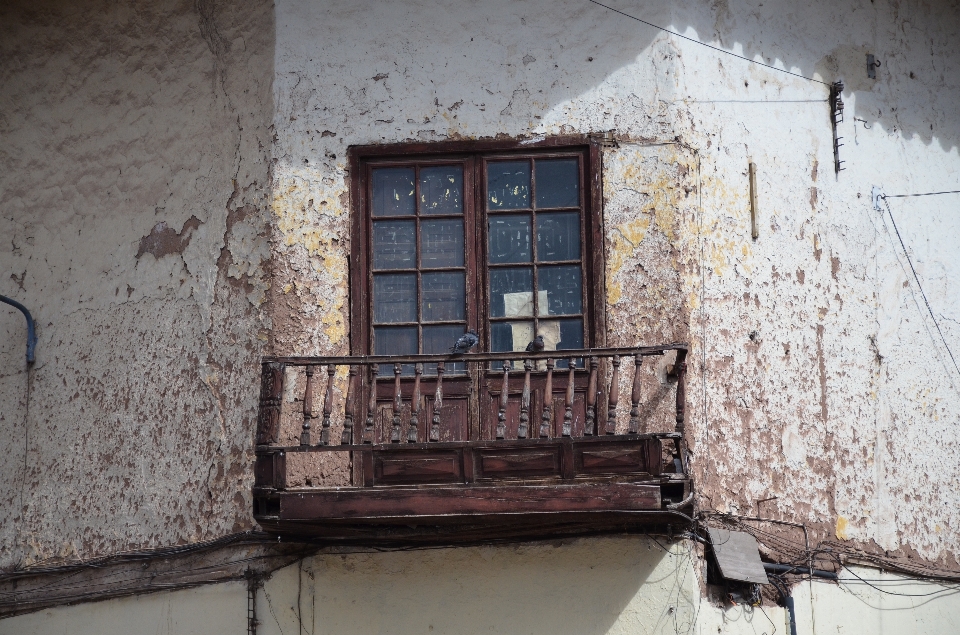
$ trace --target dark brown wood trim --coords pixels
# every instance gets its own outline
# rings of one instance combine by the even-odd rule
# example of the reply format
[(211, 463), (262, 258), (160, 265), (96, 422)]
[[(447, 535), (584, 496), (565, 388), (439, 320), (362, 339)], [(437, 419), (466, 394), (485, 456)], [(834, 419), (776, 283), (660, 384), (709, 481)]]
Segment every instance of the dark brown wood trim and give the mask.
[(519, 138), (464, 140), (457, 140), (433, 142), (405, 142), (377, 145), (366, 145), (350, 146), (347, 151), (351, 161), (364, 158), (400, 155), (466, 154), (535, 149), (561, 148), (565, 150), (572, 149), (576, 146), (586, 147), (598, 142), (589, 135), (559, 135), (553, 136), (527, 139)]
[(524, 514), (545, 514), (567, 512), (616, 512), (661, 509), (660, 486), (655, 484), (621, 483), (538, 485), (537, 486), (461, 485), (453, 487), (334, 490), (301, 492), (281, 496), (279, 520), (352, 520), (369, 519), (383, 524), (391, 518), (404, 520), (462, 516), (481, 517)]

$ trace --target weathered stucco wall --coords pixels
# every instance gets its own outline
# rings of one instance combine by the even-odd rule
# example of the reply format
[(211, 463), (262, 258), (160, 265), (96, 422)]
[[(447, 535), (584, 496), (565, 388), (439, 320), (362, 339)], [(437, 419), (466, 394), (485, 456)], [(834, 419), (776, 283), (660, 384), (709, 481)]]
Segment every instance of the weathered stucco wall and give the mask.
[[(28, 375), (23, 367), (23, 324), (17, 313), (1, 313), (0, 423), (12, 449), (2, 471), (4, 563), (186, 541), (249, 527), (250, 444), (257, 397), (257, 362), (261, 353), (342, 354), (349, 350), (347, 273), (350, 266), (347, 148), (355, 144), (612, 132), (618, 146), (605, 149), (604, 197), (608, 342), (626, 344), (690, 339), (689, 428), (702, 508), (803, 521), (819, 533), (952, 562), (959, 551), (954, 484), (960, 476), (956, 416), (960, 378), (936, 329), (956, 352), (960, 347), (955, 218), (949, 199), (891, 199), (891, 208), (938, 323), (931, 321), (890, 220), (870, 206), (873, 184), (892, 194), (958, 189), (960, 61), (952, 49), (960, 23), (955, 5), (851, 2), (807, 6), (647, 2), (624, 9), (652, 23), (823, 81), (845, 80), (844, 173), (835, 178), (826, 86), (753, 65), (648, 27), (589, 3), (557, 0), (484, 4), (281, 0), (276, 6), (169, 3), (128, 9), (96, 4), (7, 5), (3, 10), (0, 71), (0, 200), (3, 291), (31, 306), (42, 329), (37, 365)], [(752, 159), (759, 169), (760, 238), (750, 240), (747, 166)], [(344, 465), (300, 465), (303, 483), (342, 483)], [(661, 382), (662, 366), (645, 384), (646, 396), (665, 414), (672, 388)], [(865, 78), (868, 51), (883, 61), (875, 81)], [(295, 438), (297, 421), (290, 419), (284, 434)], [(293, 381), (286, 400), (300, 395)]]
[[(677, 100), (684, 139), (699, 150), (703, 168), (702, 269), (686, 279), (687, 288), (695, 291), (692, 332), (706, 371), (692, 379), (697, 471), (703, 507), (736, 513), (789, 519), (815, 525), (817, 538), (848, 539), (957, 564), (960, 543), (955, 484), (960, 476), (960, 435), (957, 428), (960, 376), (922, 299), (889, 216), (872, 208), (872, 185), (894, 195), (960, 189), (959, 125), (954, 104), (960, 96), (960, 61), (948, 43), (960, 35), (960, 12), (955, 3), (891, 3), (851, 2), (795, 7), (779, 4), (724, 3), (707, 12), (698, 1), (678, 4), (673, 25), (680, 32), (826, 82), (844, 80), (845, 116), (839, 127), (844, 171), (835, 176), (827, 86), (753, 65), (677, 39)], [(890, 199), (889, 205), (946, 342), (955, 353), (960, 349), (956, 246), (960, 233), (956, 196)], [(757, 164), (761, 236), (754, 242), (750, 237), (748, 162)], [(875, 80), (867, 77), (866, 53), (882, 61)]]
[[(283, 240), (276, 243), (275, 341), (278, 352), (345, 353), (349, 343), (346, 277), (349, 249), (346, 150), (352, 144), (614, 131), (620, 147), (605, 151), (604, 201), (610, 341), (624, 344), (689, 338), (695, 349), (688, 378), (694, 460), (704, 508), (793, 519), (816, 526), (818, 538), (850, 539), (953, 561), (959, 546), (950, 487), (960, 474), (955, 417), (960, 377), (927, 314), (889, 221), (871, 208), (871, 185), (882, 185), (889, 194), (956, 189), (958, 125), (951, 113), (960, 88), (956, 55), (944, 43), (954, 40), (960, 17), (950, 4), (828, 4), (798, 13), (782, 4), (645, 3), (628, 9), (644, 19), (823, 82), (845, 80), (846, 119), (840, 125), (845, 172), (834, 177), (827, 85), (763, 68), (666, 34), (593, 5), (560, 2), (504, 3), (472, 8), (456, 4), (278, 3), (276, 166), (273, 211)], [(958, 264), (952, 245), (960, 229), (935, 199), (898, 199), (892, 207), (947, 342), (960, 349), (959, 307), (950, 279)], [(759, 165), (760, 238), (750, 240), (748, 161)], [(645, 395), (661, 402), (670, 388), (651, 377)], [(866, 77), (866, 52), (882, 60), (876, 81)]]
[(273, 58), (273, 16), (269, 2), (199, 2), (7, 2), (0, 13), (0, 290), (29, 306), (40, 328), (36, 363), (28, 372), (24, 360), (25, 325), (19, 313), (0, 310), (0, 424), (6, 450), (0, 482), (0, 567), (55, 558), (87, 557), (132, 548), (191, 542), (250, 527), (251, 448), (265, 323), (262, 309), (267, 285), (267, 217)]

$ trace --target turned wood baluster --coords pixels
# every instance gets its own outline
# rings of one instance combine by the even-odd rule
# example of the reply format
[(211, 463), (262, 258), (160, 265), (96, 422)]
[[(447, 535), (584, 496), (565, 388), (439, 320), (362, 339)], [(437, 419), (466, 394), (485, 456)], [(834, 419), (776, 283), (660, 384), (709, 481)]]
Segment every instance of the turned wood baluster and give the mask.
[(411, 405), (411, 414), (407, 437), (408, 443), (416, 443), (418, 440), (418, 434), (419, 418), (421, 406), (421, 397), (420, 388), (421, 376), (423, 372), (423, 364), (417, 363), (415, 369), (415, 378), (413, 394)]
[(572, 433), (574, 393), (575, 374), (576, 364), (576, 358), (570, 358), (568, 361), (568, 381), (565, 398), (565, 409), (562, 432), (563, 437), (570, 437)]
[(685, 400), (685, 377), (687, 366), (685, 361), (686, 351), (680, 350), (678, 352), (674, 368), (677, 379), (676, 402), (676, 432), (683, 434), (684, 430)]
[(334, 376), (336, 372), (336, 366), (332, 364), (327, 364), (327, 380), (324, 398), (322, 429), (320, 441), (320, 445), (329, 445), (330, 441), (330, 432), (332, 408), (333, 396), (333, 388)]
[(553, 359), (548, 359), (546, 363), (547, 372), (543, 400), (543, 408), (540, 428), (539, 433), (540, 438), (548, 438), (550, 434), (553, 418), (553, 394), (552, 380), (555, 363)]
[(393, 419), (393, 424), (391, 432), (391, 443), (400, 443), (401, 427), (401, 420), (402, 398), (400, 379), (402, 371), (402, 367), (400, 363), (394, 363), (394, 373), (395, 377), (394, 388)]
[(311, 426), (310, 421), (313, 417), (312, 410), (313, 403), (312, 378), (315, 370), (313, 365), (309, 365), (305, 367), (306, 381), (305, 392), (303, 402), (303, 422), (300, 443), (301, 447), (310, 445), (310, 434)]
[(266, 445), (278, 443), (280, 425), (282, 401), (285, 373), (285, 365), (277, 363), (264, 363), (262, 366), (261, 385), (256, 441), (257, 445)]
[[(631, 405), (629, 426), (628, 430), (630, 434), (637, 434), (640, 430), (640, 419), (639, 404), (641, 397), (641, 368), (643, 360), (642, 355), (635, 355), (635, 371), (633, 381), (631, 397)], [(644, 421), (644, 429), (646, 426), (646, 421)]]
[(503, 377), (501, 389), (500, 402), (496, 432), (496, 439), (503, 439), (505, 435), (506, 412), (508, 404), (509, 374), (512, 362), (504, 361), (502, 366), (503, 370)]
[(367, 414), (363, 438), (363, 443), (368, 444), (372, 444), (374, 435), (374, 426), (377, 407), (377, 380), (379, 372), (379, 364), (371, 364), (371, 380), (369, 390), (370, 390), (368, 403)]
[(353, 443), (354, 425), (354, 420), (356, 407), (355, 400), (355, 378), (357, 374), (357, 366), (349, 366), (349, 373), (344, 408), (344, 426), (341, 441), (341, 445), (348, 445)]
[(432, 422), (429, 440), (435, 442), (440, 441), (440, 411), (442, 407), (443, 396), (442, 389), (442, 381), (445, 368), (443, 362), (437, 363), (437, 382), (433, 406)]
[(587, 436), (594, 435), (596, 422), (597, 375), (598, 371), (599, 361), (597, 357), (591, 357), (589, 362), (590, 364), (590, 372), (588, 384), (588, 391), (586, 401), (586, 411), (584, 433)]
[(614, 356), (612, 360), (612, 365), (613, 369), (611, 378), (607, 420), (606, 425), (606, 434), (611, 435), (616, 433), (616, 412), (618, 401), (620, 356)]
[(529, 413), (531, 390), (531, 372), (533, 368), (533, 360), (527, 359), (524, 363), (525, 374), (518, 428), (518, 439), (526, 439), (528, 435)]

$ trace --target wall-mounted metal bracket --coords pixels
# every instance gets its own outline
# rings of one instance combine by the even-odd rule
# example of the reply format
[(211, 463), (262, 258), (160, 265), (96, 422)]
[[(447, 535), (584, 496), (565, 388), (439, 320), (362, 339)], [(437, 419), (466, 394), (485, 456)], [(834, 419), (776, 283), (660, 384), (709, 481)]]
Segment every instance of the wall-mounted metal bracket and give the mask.
[(839, 149), (843, 144), (839, 143), (842, 138), (838, 136), (838, 124), (843, 122), (843, 118), (844, 104), (842, 98), (842, 93), (844, 86), (842, 81), (836, 81), (831, 85), (830, 92), (831, 119), (833, 134), (833, 143), (835, 167), (835, 172), (838, 173), (845, 168), (840, 167), (844, 162), (839, 159)]
[(880, 201), (883, 197), (882, 189), (878, 186), (873, 186), (872, 188), (871, 195), (873, 207), (876, 211), (883, 211), (880, 205)]
[(881, 67), (881, 62), (875, 58), (874, 54), (867, 54), (866, 57), (867, 74), (869, 79), (876, 79), (876, 68)]
[(27, 323), (28, 332), (27, 337), (27, 347), (26, 356), (28, 365), (34, 363), (35, 359), (35, 350), (37, 339), (35, 328), (35, 323), (28, 309), (18, 302), (5, 296), (0, 295), (0, 302), (13, 306), (23, 313)]

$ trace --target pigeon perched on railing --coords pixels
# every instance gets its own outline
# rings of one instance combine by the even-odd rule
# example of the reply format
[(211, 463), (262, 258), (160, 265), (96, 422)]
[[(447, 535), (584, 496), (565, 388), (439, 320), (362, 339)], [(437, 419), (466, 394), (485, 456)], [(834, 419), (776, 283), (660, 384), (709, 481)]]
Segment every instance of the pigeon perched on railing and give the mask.
[(545, 347), (545, 343), (542, 335), (538, 335), (537, 337), (528, 344), (526, 348), (526, 352), (539, 352), (543, 351)]
[(471, 330), (461, 336), (450, 350), (451, 353), (457, 355), (465, 353), (478, 344), (479, 340), (478, 334), (475, 331)]

